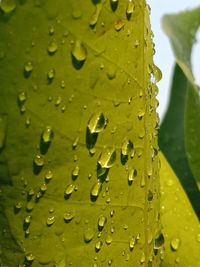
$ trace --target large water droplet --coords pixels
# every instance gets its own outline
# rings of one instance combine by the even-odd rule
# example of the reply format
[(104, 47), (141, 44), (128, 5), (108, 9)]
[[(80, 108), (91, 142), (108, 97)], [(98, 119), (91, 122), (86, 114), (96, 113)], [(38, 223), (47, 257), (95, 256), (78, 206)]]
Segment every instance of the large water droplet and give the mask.
[(44, 143), (50, 143), (52, 141), (53, 137), (54, 136), (53, 131), (51, 127), (52, 126), (45, 126), (47, 127), (43, 130), (42, 135), (42, 139)]
[(74, 213), (73, 211), (69, 210), (65, 212), (63, 217), (65, 221), (65, 222), (69, 222), (73, 219), (75, 214)]
[(91, 196), (92, 197), (97, 198), (101, 190), (102, 186), (102, 185), (100, 181), (97, 181), (92, 187), (90, 192)]
[(160, 69), (154, 64), (153, 63), (152, 70), (153, 70), (152, 74), (153, 74), (155, 79), (155, 83), (158, 83), (162, 78), (162, 73)]
[(176, 237), (174, 237), (173, 239), (172, 237), (170, 244), (171, 248), (173, 251), (177, 251), (179, 249), (180, 245), (180, 239)]
[(93, 114), (92, 115), (89, 120), (87, 126), (91, 134), (98, 133), (104, 130), (105, 126), (106, 128), (107, 121), (103, 113), (101, 112), (97, 112)]
[(79, 41), (75, 41), (72, 49), (72, 53), (71, 51), (73, 57), (74, 57), (76, 61), (81, 62), (85, 61), (87, 57), (87, 51), (85, 47), (82, 42)]
[(99, 219), (98, 220), (98, 226), (99, 230), (102, 230), (104, 227), (107, 221), (107, 219), (104, 215), (100, 215)]
[(15, 10), (16, 6), (16, 0), (4, 0), (0, 1), (0, 8), (4, 13), (8, 14)]
[(93, 239), (94, 235), (94, 230), (91, 228), (87, 228), (86, 230), (85, 228), (84, 235), (84, 241), (87, 243), (91, 241)]
[(154, 249), (158, 250), (159, 249), (163, 246), (164, 242), (164, 237), (162, 233), (160, 233), (160, 234), (154, 241)]
[(116, 158), (116, 152), (115, 148), (104, 148), (100, 155), (100, 156), (98, 160), (99, 165), (103, 168), (110, 168), (114, 165)]

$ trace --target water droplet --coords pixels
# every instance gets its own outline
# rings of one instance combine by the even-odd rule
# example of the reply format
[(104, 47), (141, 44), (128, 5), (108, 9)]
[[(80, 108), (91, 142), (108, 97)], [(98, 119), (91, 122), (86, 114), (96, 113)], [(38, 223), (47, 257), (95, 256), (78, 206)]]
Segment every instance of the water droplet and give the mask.
[(66, 188), (64, 193), (65, 197), (69, 197), (73, 192), (75, 188), (76, 187), (72, 184), (69, 184)]
[(61, 104), (62, 100), (61, 96), (58, 96), (56, 100), (55, 105), (57, 107)]
[(155, 79), (155, 83), (158, 83), (162, 78), (162, 73), (160, 69), (154, 64), (152, 66), (153, 74)]
[(74, 8), (72, 12), (72, 18), (75, 19), (80, 19), (82, 16), (82, 11), (80, 9)]
[(74, 180), (75, 179), (78, 177), (80, 170), (79, 166), (78, 165), (76, 166), (75, 167), (72, 172), (72, 176)]
[(98, 226), (99, 230), (102, 230), (104, 227), (107, 221), (107, 219), (104, 215), (100, 215), (99, 219), (98, 220)]
[(8, 14), (15, 10), (16, 6), (16, 0), (4, 0), (0, 1), (0, 9), (6, 14)]
[(89, 23), (91, 27), (94, 27), (96, 24), (98, 20), (100, 13), (102, 9), (102, 3), (97, 3), (95, 6), (95, 11), (92, 16), (91, 15), (90, 21)]
[(95, 248), (96, 252), (100, 251), (101, 248), (103, 244), (102, 241), (97, 241), (95, 245)]
[(106, 244), (109, 245), (112, 243), (112, 236), (108, 234), (105, 239)]
[(131, 251), (134, 249), (136, 242), (136, 240), (133, 236), (129, 241), (129, 247)]
[(74, 150), (77, 146), (79, 141), (79, 137), (76, 137), (76, 138), (73, 143), (72, 146), (72, 147)]
[(26, 253), (25, 260), (29, 263), (33, 262), (35, 258), (33, 254), (32, 253), (28, 253), (27, 255)]
[(31, 121), (30, 117), (27, 117), (25, 123), (26, 127), (29, 127), (31, 123)]
[(52, 216), (48, 217), (46, 222), (47, 226), (50, 226), (54, 224), (55, 222), (55, 218), (52, 214)]
[(15, 205), (15, 209), (18, 211), (21, 210), (21, 209), (23, 205), (23, 203), (19, 201), (19, 203), (18, 201)]
[(32, 217), (33, 216), (29, 215), (25, 217), (24, 222), (26, 225), (29, 225), (31, 222)]
[(141, 264), (145, 263), (146, 258), (145, 257), (145, 253), (143, 251), (141, 257), (140, 262)]
[(156, 239), (155, 237), (154, 244), (154, 249), (158, 250), (159, 249), (163, 246), (164, 242), (164, 237), (162, 233), (160, 233), (160, 234)]
[(65, 221), (66, 222), (67, 222), (71, 221), (74, 217), (74, 215), (75, 215), (73, 211), (68, 210), (68, 211), (65, 212), (63, 217)]
[(54, 26), (52, 24), (49, 28), (49, 35), (53, 35), (55, 31)]
[(87, 51), (84, 45), (79, 41), (75, 41), (74, 46), (73, 44), (72, 52), (71, 52), (73, 56), (78, 62), (82, 62), (86, 60), (87, 56)]
[(131, 183), (135, 180), (135, 178), (137, 175), (137, 170), (133, 168), (129, 170), (128, 175), (128, 182)]
[(40, 186), (40, 190), (43, 194), (47, 189), (47, 185), (48, 184), (44, 183)]
[(126, 137), (122, 143), (121, 148), (121, 154), (124, 156), (128, 156), (131, 152), (132, 154), (132, 151), (134, 147), (132, 141), (127, 138)]
[(171, 248), (173, 251), (177, 251), (180, 245), (180, 239), (176, 237), (174, 237), (173, 239), (172, 237), (170, 244)]
[(126, 11), (127, 15), (128, 20), (129, 19), (134, 11), (135, 6), (134, 5), (133, 0), (128, 0), (128, 3)]
[(116, 150), (113, 148), (104, 148), (100, 155), (99, 159), (98, 160), (99, 165), (103, 168), (110, 168), (114, 165), (116, 158)]
[(51, 55), (55, 54), (58, 48), (57, 42), (54, 40), (52, 40), (49, 44), (47, 48), (49, 54)]
[(33, 210), (35, 205), (35, 202), (33, 201), (29, 201), (31, 202), (28, 202), (26, 206), (26, 210), (29, 212)]
[(94, 235), (94, 230), (91, 228), (87, 228), (86, 230), (85, 228), (84, 235), (84, 241), (87, 243), (91, 241), (93, 239)]
[(200, 242), (200, 234), (197, 234), (196, 238), (197, 242)]
[(55, 76), (55, 72), (56, 74), (55, 69), (50, 69), (47, 73), (47, 77), (50, 83), (51, 82), (52, 82)]
[(97, 198), (101, 190), (102, 186), (101, 182), (99, 181), (97, 181), (92, 187), (90, 192), (91, 196), (96, 198), (96, 196)]
[(18, 100), (20, 105), (23, 105), (25, 102), (27, 98), (26, 93), (23, 91), (19, 93), (18, 96)]
[(116, 20), (114, 27), (116, 31), (119, 31), (124, 27), (125, 23), (123, 20), (118, 20), (117, 22)]
[(152, 201), (153, 199), (153, 194), (151, 190), (148, 191), (148, 196), (147, 197), (148, 201)]
[(44, 143), (50, 143), (52, 141), (53, 137), (54, 136), (53, 131), (51, 127), (52, 126), (45, 126), (47, 127), (43, 130), (42, 135), (42, 139)]
[(138, 119), (140, 120), (144, 117), (145, 113), (145, 111), (143, 110), (139, 110), (138, 113)]
[(36, 166), (41, 167), (44, 165), (44, 156), (40, 154), (36, 154), (34, 160), (34, 164), (35, 162)]
[(30, 75), (30, 74), (33, 70), (33, 65), (31, 61), (29, 61), (25, 64), (24, 69), (24, 71), (26, 75)]
[(107, 121), (103, 113), (101, 112), (97, 112), (93, 114), (92, 115), (89, 120), (87, 126), (91, 134), (98, 133), (104, 130), (105, 126), (106, 128)]
[(50, 170), (48, 170), (45, 174), (45, 180), (49, 181), (50, 180), (51, 180), (53, 176), (53, 172)]

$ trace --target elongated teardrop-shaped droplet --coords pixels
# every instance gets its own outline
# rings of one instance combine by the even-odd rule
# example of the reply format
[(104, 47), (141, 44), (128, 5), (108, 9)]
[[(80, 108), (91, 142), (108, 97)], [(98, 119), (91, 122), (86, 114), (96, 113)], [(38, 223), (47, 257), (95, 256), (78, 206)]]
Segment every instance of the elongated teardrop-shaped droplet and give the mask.
[(99, 230), (102, 230), (104, 227), (107, 221), (107, 218), (103, 215), (101, 215), (98, 220), (98, 224)]
[(69, 222), (73, 219), (75, 214), (74, 213), (73, 211), (69, 210), (65, 212), (63, 217), (65, 222)]
[(155, 82), (158, 83), (162, 78), (162, 73), (160, 69), (159, 69), (154, 63), (152, 67), (154, 78), (155, 78)]
[(40, 154), (36, 154), (34, 160), (34, 164), (35, 162), (36, 166), (41, 167), (44, 165), (44, 156)]
[(103, 244), (102, 241), (97, 241), (95, 245), (95, 249), (97, 252), (100, 251), (101, 248)]
[(111, 168), (114, 164), (116, 160), (116, 152), (115, 148), (104, 148), (100, 155), (100, 156), (98, 160), (99, 165), (103, 168)]
[(64, 193), (66, 197), (70, 196), (73, 192), (75, 188), (76, 187), (72, 184), (69, 184), (66, 188)]
[(49, 54), (51, 55), (55, 54), (58, 48), (57, 42), (54, 40), (52, 40), (49, 44), (47, 48)]
[(75, 167), (72, 172), (72, 176), (73, 178), (77, 178), (79, 174), (80, 170), (80, 169), (78, 165), (76, 166)]
[(101, 112), (97, 112), (93, 114), (92, 115), (89, 120), (87, 126), (91, 134), (96, 133), (102, 132), (106, 126), (107, 122), (107, 121), (103, 113)]
[(90, 228), (85, 229), (84, 232), (84, 241), (87, 243), (91, 241), (93, 239), (94, 235), (95, 234), (93, 229), (89, 227)]
[(137, 170), (133, 168), (129, 170), (128, 175), (128, 182), (131, 183), (135, 180), (135, 178), (137, 175)]
[(78, 62), (82, 62), (86, 60), (87, 56), (87, 51), (84, 45), (79, 41), (75, 41), (74, 46), (73, 44), (72, 52), (71, 52), (73, 56)]
[(164, 237), (162, 233), (154, 240), (154, 249), (158, 250), (159, 249), (163, 246), (164, 242)]
[(55, 217), (53, 215), (49, 217), (48, 216), (46, 223), (49, 227), (50, 226), (53, 225), (55, 221)]
[(134, 11), (135, 6), (134, 5), (133, 0), (128, 0), (127, 10), (126, 11), (128, 19), (132, 14)]
[(101, 190), (102, 186), (101, 182), (99, 181), (97, 181), (92, 187), (90, 193), (92, 197), (98, 197), (99, 194)]
[(132, 151), (134, 147), (132, 141), (127, 138), (122, 142), (121, 149), (121, 154), (125, 156), (126, 156), (132, 153)]
[(176, 237), (174, 237), (173, 239), (172, 237), (170, 244), (171, 248), (173, 251), (177, 251), (179, 249), (180, 245), (180, 239)]
[(95, 5), (95, 11), (93, 15), (91, 16), (90, 21), (89, 23), (91, 27), (94, 27), (96, 24), (98, 20), (100, 13), (102, 9), (102, 3), (99, 3)]
[(52, 141), (53, 137), (54, 136), (53, 131), (51, 127), (52, 126), (45, 126), (47, 127), (43, 130), (42, 135), (42, 139), (44, 143), (48, 143)]
[(0, 9), (6, 14), (8, 14), (15, 10), (16, 6), (16, 0), (4, 0), (0, 1)]
[(129, 247), (131, 251), (134, 249), (136, 242), (136, 240), (133, 236), (129, 241)]

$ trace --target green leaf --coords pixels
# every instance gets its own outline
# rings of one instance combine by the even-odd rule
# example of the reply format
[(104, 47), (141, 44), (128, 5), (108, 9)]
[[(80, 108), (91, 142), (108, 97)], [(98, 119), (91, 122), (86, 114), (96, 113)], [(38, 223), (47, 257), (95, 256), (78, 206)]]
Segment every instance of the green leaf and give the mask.
[(198, 182), (200, 178), (200, 149), (199, 145), (200, 139), (200, 128), (199, 124), (200, 118), (200, 102), (199, 89), (194, 80), (192, 70), (191, 61), (191, 57), (192, 47), (195, 41), (196, 32), (200, 24), (200, 7), (191, 11), (182, 12), (182, 13), (174, 15), (168, 15), (164, 17), (163, 22), (163, 26), (164, 30), (170, 39), (177, 63), (184, 73), (188, 81), (188, 86), (185, 107), (184, 119), (185, 123), (184, 125), (185, 133), (185, 145), (186, 155), (188, 159), (193, 175)]
[(198, 216), (200, 216), (200, 196), (199, 191), (189, 166), (185, 148), (184, 140), (185, 136), (184, 127), (185, 120), (184, 116), (185, 112), (185, 108), (187, 89), (188, 84), (187, 79), (184, 74), (180, 67), (176, 64), (174, 71), (170, 100), (168, 109), (160, 128), (159, 139), (159, 144), (162, 151), (165, 155), (170, 163), (170, 164), (181, 182)]
[[(155, 68), (153, 64), (153, 49), (149, 19), (149, 10), (144, 1), (135, 1), (133, 7), (129, 1), (119, 1), (118, 5), (112, 1), (52, 0), (9, 1), (3, 0), (1, 4), (0, 17), (0, 33), (1, 37), (0, 52), (0, 116), (7, 119), (7, 127), (2, 127), (2, 147), (4, 172), (0, 173), (2, 193), (0, 202), (6, 223), (5, 232), (10, 233), (7, 237), (8, 247), (3, 248), (1, 257), (2, 265), (11, 267), (23, 264), (34, 267), (44, 266), (110, 266), (136, 266), (147, 265), (149, 258), (153, 258), (154, 266), (159, 266), (160, 255), (153, 256), (153, 241), (160, 232), (159, 207), (159, 166), (157, 137), (158, 119), (156, 113), (156, 86), (150, 84), (150, 76)], [(11, 245), (14, 240), (18, 249)]]
[(198, 219), (182, 187), (181, 186), (177, 177), (171, 168), (164, 155), (160, 152), (161, 168), (160, 176), (161, 180), (161, 217), (163, 228), (163, 232), (165, 240), (165, 250), (163, 254), (163, 261), (161, 264), (162, 267), (175, 266), (187, 267), (189, 266), (194, 267), (198, 266), (199, 261), (200, 241), (200, 227)]

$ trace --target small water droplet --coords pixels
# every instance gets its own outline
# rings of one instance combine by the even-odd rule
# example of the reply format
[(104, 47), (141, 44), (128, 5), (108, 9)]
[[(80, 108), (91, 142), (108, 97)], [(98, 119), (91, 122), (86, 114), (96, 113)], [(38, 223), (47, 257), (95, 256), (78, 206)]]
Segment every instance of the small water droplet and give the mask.
[(134, 5), (133, 0), (128, 0), (128, 3), (126, 11), (127, 17), (129, 20), (131, 16), (134, 11), (135, 6)]
[(53, 35), (55, 31), (54, 26), (52, 24), (49, 28), (49, 35)]
[(52, 214), (52, 216), (48, 217), (46, 223), (49, 227), (50, 226), (54, 224), (55, 222), (55, 218)]
[(29, 225), (31, 222), (32, 217), (33, 216), (29, 215), (25, 217), (24, 222), (26, 225)]
[(19, 201), (14, 205), (16, 206), (14, 206), (17, 211), (21, 210), (21, 209), (23, 205), (24, 204), (20, 201)]
[(51, 82), (52, 82), (54, 78), (56, 73), (55, 70), (56, 69), (50, 69), (47, 73), (47, 77), (50, 83)]
[(99, 159), (98, 160), (99, 165), (103, 168), (111, 168), (114, 164), (116, 160), (116, 152), (115, 148), (104, 148), (100, 155)]
[(100, 215), (100, 216), (98, 220), (98, 227), (100, 231), (103, 229), (107, 221), (107, 219), (104, 215)]
[(123, 20), (118, 20), (117, 22), (116, 20), (114, 27), (116, 31), (119, 31), (124, 27), (125, 23)]
[(75, 188), (76, 187), (72, 184), (69, 184), (66, 188), (64, 193), (65, 197), (69, 197), (73, 192)]
[(75, 167), (72, 172), (72, 176), (74, 180), (75, 179), (78, 177), (80, 170), (79, 166), (78, 165), (76, 166)]
[(27, 255), (26, 253), (25, 260), (29, 263), (33, 262), (35, 258), (33, 254), (32, 253), (28, 253)]
[(95, 245), (95, 248), (96, 252), (99, 252), (103, 244), (103, 242), (101, 241), (97, 241)]
[(172, 251), (177, 251), (179, 249), (180, 245), (180, 239), (176, 237), (174, 237), (173, 239), (172, 237), (170, 244)]
[(92, 115), (89, 120), (87, 126), (91, 134), (98, 133), (102, 131), (103, 131), (107, 124), (107, 120), (102, 112), (97, 112), (93, 114)]
[(73, 211), (69, 210), (65, 212), (63, 217), (65, 221), (66, 222), (67, 222), (71, 221), (74, 217), (74, 215), (75, 215)]
[(61, 104), (62, 100), (61, 96), (58, 96), (56, 100), (55, 105), (57, 107)]
[(53, 176), (53, 172), (50, 170), (48, 170), (45, 174), (45, 180), (49, 181), (50, 180), (51, 180)]
[(20, 105), (23, 105), (25, 102), (27, 98), (26, 93), (23, 91), (19, 93), (18, 96), (18, 100)]
[(8, 14), (14, 11), (16, 7), (16, 0), (4, 0), (0, 1), (0, 9), (6, 14)]
[(102, 186), (101, 182), (99, 181), (97, 181), (92, 187), (90, 192), (91, 196), (96, 198), (96, 196), (97, 198), (101, 190)]
[(139, 110), (138, 113), (138, 119), (140, 120), (144, 117), (145, 113), (145, 111), (143, 110)]
[(34, 160), (34, 164), (35, 162), (36, 166), (41, 167), (44, 165), (44, 156), (40, 154), (36, 154)]
[(112, 236), (108, 234), (105, 239), (106, 244), (109, 245), (112, 243)]
[(74, 8), (72, 12), (72, 18), (75, 19), (80, 19), (82, 16), (82, 11), (80, 9)]
[(40, 186), (40, 190), (43, 194), (47, 189), (47, 185), (48, 184), (44, 183)]
[(26, 75), (30, 75), (33, 70), (33, 65), (31, 61), (29, 61), (25, 63), (24, 67), (24, 71)]
[(28, 197), (32, 197), (35, 193), (34, 189), (32, 188), (31, 187), (28, 191)]
[(129, 241), (129, 249), (132, 251), (134, 249), (136, 242), (136, 240), (133, 236)]
[(94, 230), (92, 228), (88, 228), (84, 230), (84, 241), (87, 243), (91, 241), (93, 239), (94, 235)]
[(141, 257), (140, 262), (141, 264), (145, 263), (146, 258), (145, 257), (145, 253), (143, 251)]
[(71, 51), (73, 57), (77, 60), (75, 61), (81, 62), (85, 61), (87, 57), (87, 51), (85, 47), (82, 42), (81, 42), (77, 40), (78, 41), (75, 41), (72, 49), (72, 53)]
[(129, 170), (128, 175), (128, 181), (130, 184), (134, 181), (136, 176), (137, 176), (137, 170), (133, 168)]
[(57, 42), (54, 40), (52, 40), (49, 44), (47, 48), (49, 54), (51, 55), (55, 54), (58, 48)]
[(42, 135), (42, 139), (44, 143), (50, 143), (52, 141), (54, 134), (52, 129), (51, 126), (45, 126), (47, 127), (43, 130)]

